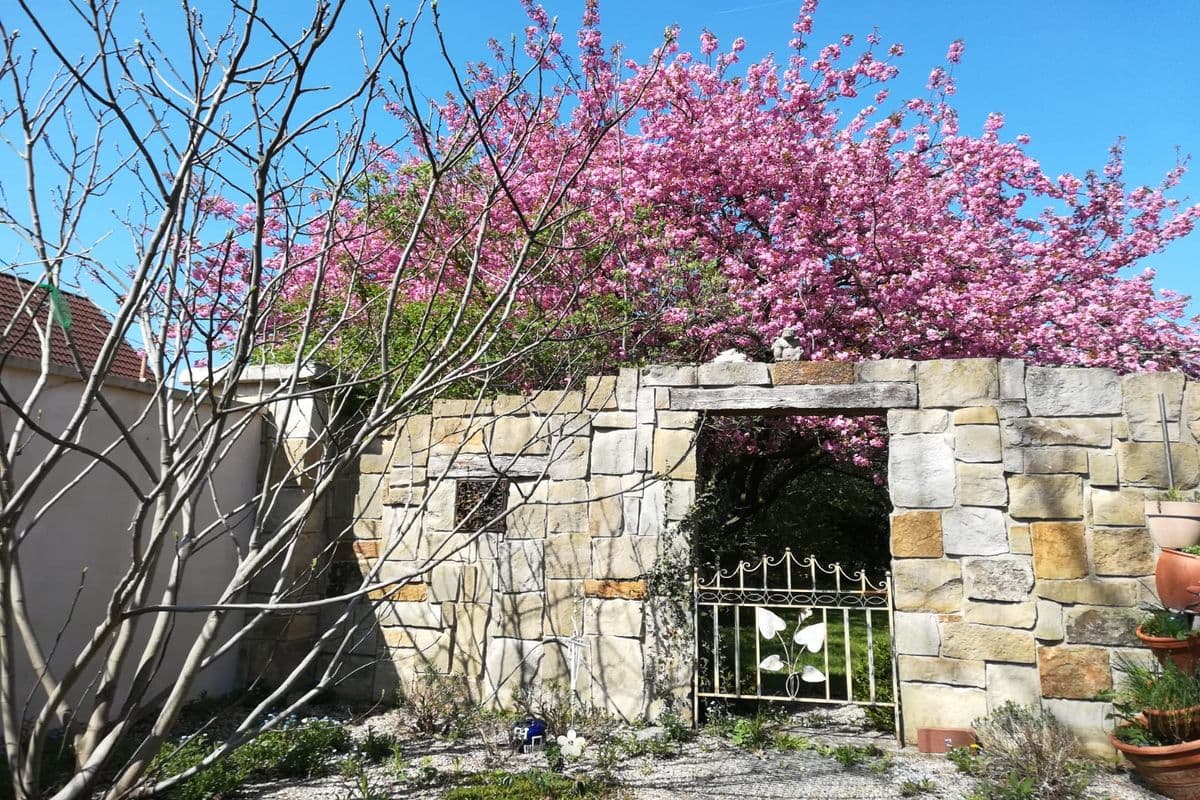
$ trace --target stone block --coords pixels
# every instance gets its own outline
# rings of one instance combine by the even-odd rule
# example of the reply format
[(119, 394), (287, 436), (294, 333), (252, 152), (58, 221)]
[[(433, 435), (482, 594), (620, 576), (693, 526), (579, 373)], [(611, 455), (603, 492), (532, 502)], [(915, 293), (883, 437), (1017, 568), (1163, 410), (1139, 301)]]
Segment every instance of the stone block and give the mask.
[(916, 380), (916, 361), (904, 359), (882, 359), (878, 360), (859, 362), (855, 367), (856, 380), (864, 382), (911, 382)]
[(532, 393), (527, 399), (529, 410), (535, 413), (544, 415), (551, 414), (576, 414), (581, 412), (583, 408), (583, 392), (576, 390), (542, 390)]
[(583, 581), (583, 590), (586, 597), (597, 598), (641, 600), (648, 596), (648, 588), (646, 582), (642, 580), (610, 580), (591, 579)]
[(1043, 697), (1091, 700), (1099, 693), (1113, 688), (1109, 651), (1105, 648), (1099, 647), (1062, 645), (1038, 647), (1038, 656), (1041, 693)]
[(767, 364), (756, 362), (714, 362), (700, 365), (698, 369), (698, 381), (701, 386), (736, 386), (740, 385), (763, 386), (771, 385), (771, 375)]
[(505, 416), (495, 420), (492, 431), (490, 452), (496, 455), (532, 454), (543, 455), (549, 453), (549, 443), (544, 419), (527, 416)]
[(1145, 529), (1137, 528), (1096, 528), (1092, 533), (1092, 561), (1095, 574), (1105, 576), (1144, 576), (1154, 574), (1156, 557), (1153, 541)]
[(967, 462), (1002, 462), (1002, 452), (999, 426), (991, 425), (967, 425), (955, 427), (955, 435), (954, 453), (957, 460)]
[(1008, 490), (1002, 464), (978, 463), (958, 463), (956, 467), (958, 494), (958, 502), (964, 505), (1001, 507), (1007, 504)]
[(583, 403), (585, 409), (593, 411), (614, 411), (618, 409), (617, 394), (617, 376), (587, 376), (585, 380)]
[(1116, 374), (1112, 369), (1091, 367), (1084, 368), (1027, 366), (1025, 376), (1026, 398), (1031, 414), (1035, 416), (1056, 417), (1114, 415), (1121, 413), (1121, 388)]
[(1008, 537), (1003, 514), (998, 509), (975, 507), (959, 506), (944, 511), (942, 520), (944, 552), (949, 555), (999, 555), (1008, 551)]
[(983, 687), (985, 683), (985, 663), (981, 660), (965, 660), (923, 656), (901, 655), (897, 657), (900, 680), (908, 682), (918, 682), (937, 683), (964, 686)]
[(668, 430), (660, 429), (655, 431), (652, 470), (656, 475), (667, 476), (680, 480), (694, 480), (696, 476), (696, 455), (695, 444), (696, 434), (691, 430)]
[(897, 507), (912, 508), (945, 508), (954, 505), (955, 472), (954, 453), (950, 440), (944, 435), (918, 434), (894, 437), (890, 442), (888, 477), (892, 501)]
[(463, 564), (455, 562), (445, 562), (434, 566), (430, 571), (429, 586), (429, 596), (434, 603), (457, 602), (461, 597)]
[(961, 568), (965, 594), (969, 599), (1008, 602), (1019, 602), (1028, 599), (1034, 584), (1034, 573), (1028, 557), (1014, 556), (1000, 556), (987, 558), (963, 558)]
[(589, 493), (591, 498), (588, 504), (588, 531), (593, 536), (620, 536), (624, 527), (623, 498), (624, 485), (621, 478), (614, 476), (595, 476), (589, 483)]
[(552, 442), (548, 473), (550, 478), (557, 480), (582, 479), (587, 476), (589, 465), (589, 452), (593, 439), (585, 436), (571, 436), (559, 439)]
[(514, 539), (544, 539), (547, 533), (549, 484), (545, 481), (510, 481), (508, 489), (508, 513), (505, 519), (505, 532), (508, 537)]
[(1014, 524), (1009, 526), (1009, 549), (1013, 554), (1028, 555), (1032, 555), (1032, 540), (1029, 525), (1025, 524)]
[(668, 521), (679, 521), (684, 519), (690, 512), (695, 504), (696, 486), (694, 481), (673, 480), (661, 482), (666, 496), (666, 513)]
[(430, 438), (432, 419), (430, 415), (414, 415), (401, 420), (397, 426), (392, 452), (393, 465), (423, 467), (427, 462), (430, 445)]
[(622, 535), (617, 537), (601, 537), (592, 539), (592, 576), (596, 578), (627, 579), (639, 578), (649, 572), (655, 561), (656, 540), (652, 537)]
[(591, 470), (593, 474), (626, 474), (634, 471), (635, 430), (603, 430), (596, 432), (592, 439), (591, 454)]
[(1032, 664), (1035, 660), (1034, 638), (1032, 632), (964, 622), (941, 623), (941, 655), (952, 658)]
[(1068, 519), (1083, 518), (1082, 479), (1076, 475), (1014, 475), (1009, 477), (1009, 512), (1013, 517), (1028, 519)]
[(1085, 577), (1088, 573), (1088, 567), (1084, 524), (1077, 522), (1036, 522), (1031, 525), (1035, 574), (1040, 578), (1064, 579)]
[(657, 413), (657, 427), (661, 429), (683, 429), (693, 431), (698, 427), (699, 418), (697, 412), (691, 412), (660, 410)]
[(431, 429), (431, 449), (440, 452), (485, 453), (488, 446), (487, 438), (490, 428), (482, 419), (465, 417), (434, 417)]
[(978, 688), (953, 686), (929, 683), (911, 683), (902, 681), (900, 685), (900, 701), (904, 712), (903, 716), (905, 741), (917, 742), (917, 729), (923, 727), (957, 727), (970, 728), (975, 720), (987, 715), (987, 706), (985, 690)]
[(1144, 527), (1146, 523), (1144, 508), (1146, 495), (1133, 490), (1108, 491), (1092, 489), (1090, 493), (1092, 517), (1093, 524), (1097, 525), (1131, 527)]
[(548, 535), (577, 533), (586, 534), (589, 529), (588, 506), (588, 483), (582, 480), (550, 481), (546, 510), (546, 531)]
[(1107, 718), (1112, 710), (1112, 704), (1104, 702), (1048, 698), (1043, 700), (1043, 709), (1054, 716), (1075, 733), (1086, 753), (1098, 760), (1113, 761), (1114, 751), (1106, 733), (1112, 729), (1112, 722)]
[(891, 553), (894, 558), (940, 558), (943, 554), (941, 512), (934, 511), (896, 512), (891, 517)]
[(990, 406), (980, 406), (954, 410), (952, 418), (956, 426), (967, 425), (996, 425), (1000, 422), (996, 407)]
[(607, 411), (596, 413), (592, 419), (592, 425), (594, 429), (632, 429), (636, 427), (637, 421), (636, 413), (627, 411)]
[(918, 389), (921, 408), (987, 405), (989, 401), (999, 399), (999, 382), (998, 363), (993, 359), (979, 358), (923, 361), (918, 363), (917, 371)]
[(1009, 701), (1024, 706), (1039, 706), (1041, 697), (1040, 684), (1038, 667), (1012, 664), (988, 663), (986, 669), (986, 689), (988, 709), (991, 713)]
[(548, 579), (581, 579), (590, 575), (591, 562), (590, 535), (585, 533), (552, 534), (547, 538), (545, 546), (545, 574)]
[(583, 581), (575, 580), (546, 580), (546, 635), (564, 637), (582, 635), (584, 630), (584, 605), (585, 601)]
[(1013, 628), (1029, 629), (1034, 627), (1037, 619), (1037, 607), (1034, 601), (1028, 600), (1024, 602), (986, 602), (968, 601), (964, 606), (963, 621), (973, 623)]
[(1115, 646), (1137, 646), (1139, 642), (1133, 632), (1145, 615), (1141, 610), (1134, 608), (1076, 606), (1065, 610), (1065, 630), (1067, 642), (1073, 644), (1093, 644)]
[[(1122, 484), (1165, 489), (1169, 487), (1161, 438), (1159, 443), (1137, 442), (1118, 442), (1115, 447)], [(1200, 454), (1194, 445), (1183, 444), (1172, 447), (1172, 463), (1175, 486), (1183, 488), (1194, 488), (1200, 480)]]
[(542, 542), (538, 540), (518, 540), (502, 540), (497, 547), (498, 554), (497, 567), (499, 591), (508, 593), (543, 591), (544, 585), (544, 570)]
[(958, 612), (962, 605), (962, 579), (960, 563), (950, 560), (906, 559), (893, 561), (893, 577), (896, 608), (905, 611), (927, 611), (941, 613)]
[(422, 602), (390, 602), (386, 601), (375, 606), (376, 616), (381, 626), (399, 626), (411, 628), (420, 628), (441, 629), (443, 622), (440, 606)]
[(638, 369), (634, 367), (623, 367), (618, 370), (617, 388), (616, 389), (618, 409), (625, 411), (633, 411), (636, 406), (636, 398), (639, 385)]
[(1109, 447), (1112, 442), (1112, 421), (1101, 418), (1074, 418), (1028, 417), (1004, 420), (1001, 426), (1005, 443), (1014, 446), (1078, 445), (1092, 447)]
[(448, 672), (452, 644), (449, 632), (422, 628), (384, 627), (381, 631), (385, 644), (391, 652), (391, 657), (402, 669), (414, 674), (430, 670), (441, 673)]
[(544, 595), (540, 593), (505, 594), (498, 595), (493, 602), (496, 610), (495, 636), (520, 639), (539, 639), (543, 636), (546, 605)]
[(771, 375), (774, 385), (838, 385), (855, 383), (855, 363), (846, 361), (780, 361), (771, 365)]
[(543, 642), (504, 638), (494, 638), (488, 644), (483, 682), (485, 701), (498, 707), (513, 708), (514, 696), (519, 689), (533, 685), (540, 671), (540, 665), (544, 652)]
[(1000, 396), (1002, 400), (1018, 400), (1022, 401), (1026, 399), (1025, 376), (1026, 366), (1024, 360), (1003, 358), (1000, 362)]
[(641, 637), (643, 626), (643, 602), (623, 599), (603, 599), (587, 598), (585, 608), (585, 634), (627, 637)]
[(598, 636), (591, 639), (588, 663), (590, 672), (590, 693), (594, 704), (627, 722), (640, 719), (648, 699), (645, 695), (644, 657), (641, 643), (636, 639), (608, 636)]
[(640, 387), (669, 386), (695, 386), (697, 382), (697, 367), (693, 365), (651, 365), (642, 370), (640, 380)]
[(1098, 452), (1093, 450), (1088, 452), (1088, 465), (1089, 479), (1091, 486), (1114, 487), (1118, 485), (1118, 467), (1115, 453), (1109, 452)]
[(1124, 416), (1129, 425), (1132, 439), (1143, 441), (1162, 441), (1158, 395), (1163, 394), (1168, 422), (1178, 422), (1181, 418), (1186, 377), (1180, 372), (1158, 372), (1153, 373), (1134, 373), (1123, 376), (1121, 380)]
[(382, 519), (384, 492), (385, 494), (386, 477), (380, 474), (369, 474), (360, 476), (354, 502), (354, 516), (377, 519)]
[(1026, 447), (1023, 451), (1023, 472), (1036, 474), (1063, 473), (1088, 474), (1089, 470), (1089, 449), (1071, 446)]
[[(909, 655), (930, 656), (937, 656), (940, 649), (940, 638), (936, 615), (932, 613), (919, 613), (896, 611), (894, 615), (894, 625), (893, 636), (897, 653)], [(900, 677), (904, 679), (903, 672)]]
[(889, 433), (894, 436), (921, 433), (944, 433), (948, 428), (950, 416), (948, 411), (940, 410), (892, 409), (887, 412), (887, 425)]
[(1089, 578), (1078, 580), (1038, 580), (1035, 585), (1035, 594), (1039, 597), (1065, 604), (1103, 605), (1125, 607), (1130, 607), (1136, 604), (1140, 595), (1137, 581), (1130, 579), (1102, 579)]
[(1035, 638), (1040, 641), (1053, 642), (1062, 641), (1065, 637), (1063, 607), (1057, 603), (1049, 600), (1037, 600), (1037, 620), (1034, 632)]

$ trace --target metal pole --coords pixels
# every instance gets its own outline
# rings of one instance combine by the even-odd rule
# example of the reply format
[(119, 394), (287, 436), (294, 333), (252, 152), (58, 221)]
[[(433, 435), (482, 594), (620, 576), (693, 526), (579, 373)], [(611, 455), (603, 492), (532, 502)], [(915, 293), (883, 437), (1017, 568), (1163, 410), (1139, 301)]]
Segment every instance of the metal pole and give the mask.
[(1166, 469), (1166, 473), (1169, 492), (1173, 495), (1175, 488), (1171, 450), (1164, 394), (1158, 393), (1158, 400)]

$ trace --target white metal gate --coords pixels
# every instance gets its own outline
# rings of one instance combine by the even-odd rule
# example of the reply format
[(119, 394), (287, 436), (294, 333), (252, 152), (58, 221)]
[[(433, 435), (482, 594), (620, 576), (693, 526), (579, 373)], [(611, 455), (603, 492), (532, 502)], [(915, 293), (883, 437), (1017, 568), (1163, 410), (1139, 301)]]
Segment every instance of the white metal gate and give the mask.
[(837, 563), (825, 567), (812, 557), (797, 559), (788, 548), (780, 558), (763, 557), (757, 562), (743, 562), (730, 571), (718, 570), (706, 581), (697, 569), (694, 575), (694, 628), (697, 645), (693, 692), (696, 715), (704, 699), (787, 701), (824, 704), (852, 704), (891, 708), (898, 738), (901, 734), (895, 658), (892, 645), (893, 608), (890, 575), (875, 583), (862, 572), (847, 574)]

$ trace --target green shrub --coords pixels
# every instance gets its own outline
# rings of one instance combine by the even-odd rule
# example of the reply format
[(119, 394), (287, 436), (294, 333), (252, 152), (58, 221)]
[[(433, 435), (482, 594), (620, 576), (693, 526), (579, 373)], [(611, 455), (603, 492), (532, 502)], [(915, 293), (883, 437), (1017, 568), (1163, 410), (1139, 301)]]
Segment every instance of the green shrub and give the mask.
[(246, 775), (255, 772), (287, 778), (308, 778), (326, 771), (335, 755), (347, 750), (351, 742), (350, 734), (340, 722), (324, 719), (312, 719), (299, 722), (289, 721), (278, 727), (265, 732), (236, 750), (233, 758)]
[(460, 726), (462, 718), (467, 714), (468, 708), (463, 702), (463, 698), (468, 697), (462, 677), (438, 674), (431, 671), (415, 677), (401, 688), (397, 701), (410, 712), (413, 724), (418, 732), (429, 734), (434, 733), (444, 734)]
[(926, 778), (919, 781), (911, 780), (907, 780), (902, 782), (899, 787), (899, 792), (902, 797), (913, 797), (931, 792), (936, 789), (936, 784), (930, 779)]
[[(209, 800), (230, 796), (246, 778), (246, 772), (231, 758), (225, 757), (205, 767), (173, 787), (168, 794), (174, 800)], [(206, 756), (213, 751), (215, 745), (204, 736), (197, 736), (165, 745), (151, 763), (147, 773), (153, 781), (163, 780), (179, 774), (201, 763)]]
[(1154, 609), (1142, 620), (1141, 625), (1143, 633), (1149, 636), (1164, 638), (1172, 638), (1182, 640), (1188, 638), (1196, 633), (1192, 629), (1192, 616), (1185, 614), (1173, 612), (1166, 609)]
[(732, 744), (736, 746), (751, 749), (761, 749), (772, 741), (777, 725), (775, 717), (759, 709), (753, 717), (741, 717), (734, 721), (729, 737)]
[(968, 747), (954, 747), (946, 753), (947, 759), (953, 763), (959, 772), (973, 776), (980, 776), (983, 772), (983, 761), (981, 757), (981, 750), (975, 745)]
[(562, 798), (605, 798), (612, 795), (612, 788), (603, 782), (581, 778), (574, 778), (542, 770), (531, 770), (520, 773), (493, 771), (471, 775), (467, 784), (450, 789), (445, 793), (445, 800), (558, 800)]
[(1077, 739), (1056, 717), (1039, 709), (1008, 702), (987, 716), (973, 723), (983, 749), (981, 793), (991, 800), (1020, 800), (1024, 798), (1071, 800), (1082, 798), (1091, 777), (1091, 766), (1083, 759)]
[(372, 729), (368, 729), (365, 736), (357, 743), (357, 748), (367, 760), (373, 763), (383, 762), (389, 758), (398, 750), (399, 742), (395, 736), (387, 733), (379, 733)]

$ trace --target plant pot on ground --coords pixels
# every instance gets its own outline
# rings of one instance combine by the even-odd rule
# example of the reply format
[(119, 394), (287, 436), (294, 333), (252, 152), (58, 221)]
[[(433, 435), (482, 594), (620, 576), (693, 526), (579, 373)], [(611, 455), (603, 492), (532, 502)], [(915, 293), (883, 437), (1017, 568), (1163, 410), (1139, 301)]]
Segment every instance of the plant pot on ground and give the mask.
[(1145, 782), (1157, 792), (1175, 800), (1200, 800), (1200, 739), (1174, 745), (1139, 745), (1124, 741), (1115, 734), (1110, 736), (1111, 745), (1125, 756)]
[(1124, 673), (1121, 692), (1111, 696), (1115, 716), (1124, 721), (1112, 735), (1113, 746), (1122, 752), (1151, 787), (1174, 800), (1200, 800), (1200, 680), (1182, 671), (1169, 659), (1163, 665), (1148, 666), (1125, 657), (1118, 660), (1118, 669)]
[(1179, 611), (1194, 610), (1200, 602), (1200, 597), (1191, 589), (1200, 587), (1200, 547), (1193, 546), (1185, 549), (1163, 549), (1159, 555), (1155, 571), (1155, 584), (1157, 593), (1164, 608)]
[(1151, 611), (1138, 627), (1135, 632), (1139, 640), (1149, 648), (1160, 664), (1165, 664), (1169, 658), (1184, 674), (1193, 675), (1200, 664), (1200, 631), (1192, 630), (1192, 620), (1194, 615), (1174, 612), (1164, 608)]

